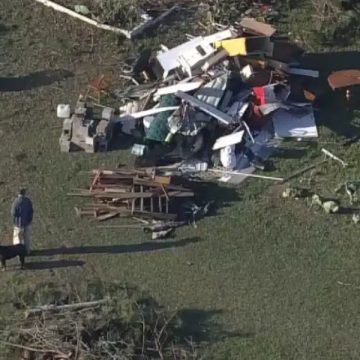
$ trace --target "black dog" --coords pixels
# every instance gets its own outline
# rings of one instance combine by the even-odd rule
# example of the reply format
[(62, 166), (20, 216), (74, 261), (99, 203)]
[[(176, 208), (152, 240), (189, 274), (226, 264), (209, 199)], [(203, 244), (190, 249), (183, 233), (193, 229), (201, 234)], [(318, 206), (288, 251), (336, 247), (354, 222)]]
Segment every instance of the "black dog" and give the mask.
[(6, 268), (6, 260), (19, 256), (20, 261), (22, 270), (24, 267), (25, 262), (26, 250), (25, 246), (21, 244), (16, 244), (18, 245), (4, 246), (0, 246), (0, 260), (2, 267), (2, 268), (5, 272)]

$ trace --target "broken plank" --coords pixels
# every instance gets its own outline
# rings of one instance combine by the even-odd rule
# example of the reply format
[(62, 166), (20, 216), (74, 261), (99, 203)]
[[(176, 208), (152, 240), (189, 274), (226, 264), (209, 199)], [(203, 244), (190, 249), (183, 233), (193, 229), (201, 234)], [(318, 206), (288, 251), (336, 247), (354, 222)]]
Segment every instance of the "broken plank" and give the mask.
[(159, 210), (162, 214), (162, 199), (159, 195), (158, 201), (159, 199)]
[[(140, 199), (140, 211), (143, 211), (144, 209), (144, 199), (142, 196)], [(143, 193), (143, 189), (144, 191), (142, 184), (140, 187), (140, 193)]]
[(214, 55), (207, 59), (207, 60), (202, 67), (202, 69), (205, 73), (206, 72), (212, 67), (221, 61), (225, 60), (228, 56), (228, 54), (226, 50), (222, 49), (219, 51)]
[(107, 214), (101, 215), (96, 217), (96, 220), (101, 221), (105, 221), (111, 219), (112, 219), (119, 216), (120, 215), (120, 211), (116, 211), (118, 212), (112, 212)]
[(245, 173), (237, 171), (231, 171), (216, 169), (209, 169), (208, 171), (212, 172), (227, 175), (225, 174), (234, 175), (241, 175), (247, 177), (259, 178), (261, 179), (277, 181), (284, 181), (284, 178), (274, 177), (259, 175), (249, 173)]
[(267, 36), (271, 36), (275, 34), (276, 30), (274, 27), (268, 24), (261, 22), (258, 21), (253, 18), (250, 18), (246, 17), (241, 20), (240, 25), (246, 32), (250, 32), (250, 33), (262, 35)]
[[(189, 191), (183, 192), (185, 191), (171, 191), (167, 193), (167, 194), (169, 198), (174, 197), (180, 198), (183, 197), (191, 197), (195, 196), (194, 192)], [(165, 195), (162, 195), (162, 197), (165, 197)]]

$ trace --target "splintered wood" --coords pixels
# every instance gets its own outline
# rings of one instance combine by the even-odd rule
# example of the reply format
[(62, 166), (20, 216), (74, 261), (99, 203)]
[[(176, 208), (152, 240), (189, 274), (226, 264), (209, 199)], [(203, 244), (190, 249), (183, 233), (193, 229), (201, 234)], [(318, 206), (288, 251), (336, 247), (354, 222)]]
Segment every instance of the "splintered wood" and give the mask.
[(75, 208), (76, 214), (81, 217), (84, 216), (93, 216), (99, 221), (103, 221), (117, 217), (136, 217), (160, 220), (174, 220), (178, 214), (170, 212), (170, 203), (177, 198), (190, 198), (195, 195), (190, 189), (177, 185), (171, 183), (171, 177), (165, 176), (157, 176), (144, 170), (92, 170), (90, 180), (90, 185), (88, 189), (80, 189), (68, 195), (92, 198), (93, 202), (81, 208)]

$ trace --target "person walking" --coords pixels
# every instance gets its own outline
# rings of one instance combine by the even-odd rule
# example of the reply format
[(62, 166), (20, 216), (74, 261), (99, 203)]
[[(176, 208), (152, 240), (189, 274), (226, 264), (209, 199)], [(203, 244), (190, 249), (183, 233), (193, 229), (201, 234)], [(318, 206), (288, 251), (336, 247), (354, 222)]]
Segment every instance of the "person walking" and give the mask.
[(26, 189), (21, 189), (17, 197), (14, 201), (11, 208), (11, 214), (13, 218), (14, 229), (13, 236), (13, 245), (22, 244), (25, 246), (27, 254), (29, 255), (31, 250), (31, 225), (33, 218), (33, 206), (31, 201), (26, 195)]

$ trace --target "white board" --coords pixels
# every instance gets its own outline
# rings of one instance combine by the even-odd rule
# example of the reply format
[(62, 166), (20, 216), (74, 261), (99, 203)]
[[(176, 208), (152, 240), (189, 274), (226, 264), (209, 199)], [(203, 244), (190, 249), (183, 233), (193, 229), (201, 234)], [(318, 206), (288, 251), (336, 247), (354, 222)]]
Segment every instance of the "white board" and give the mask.
[(218, 138), (213, 146), (212, 150), (217, 150), (222, 148), (240, 143), (242, 140), (245, 132), (246, 131), (242, 130), (241, 131), (228, 135)]
[(311, 107), (308, 112), (303, 111), (299, 112), (289, 111), (282, 109), (275, 112), (273, 116), (273, 122), (275, 133), (276, 138), (307, 138), (318, 137), (318, 133), (315, 121), (314, 113)]

